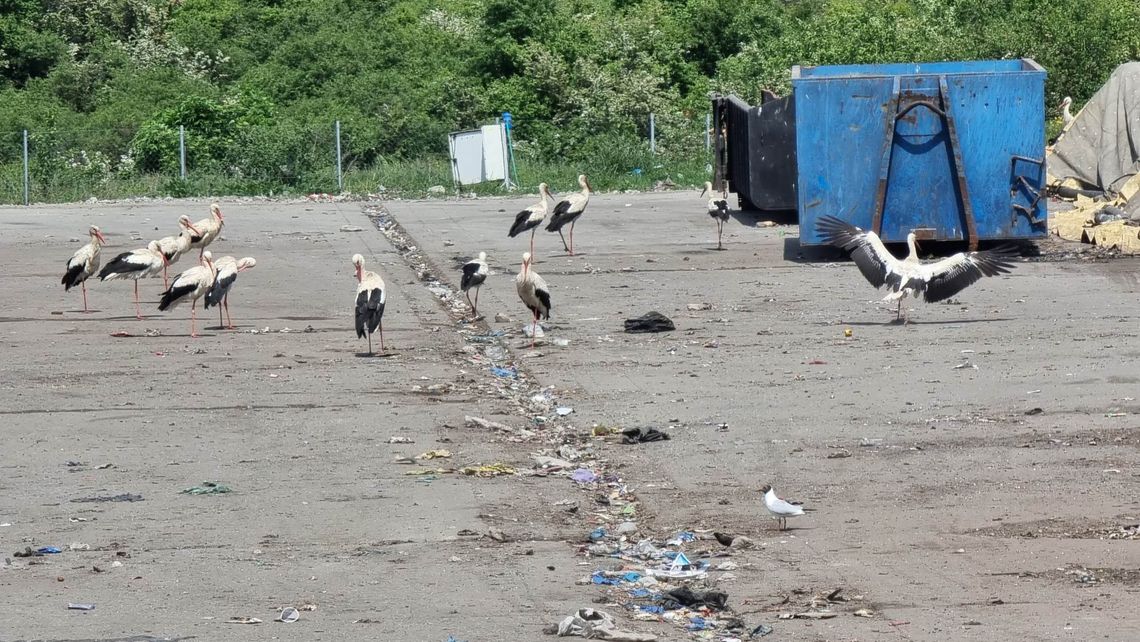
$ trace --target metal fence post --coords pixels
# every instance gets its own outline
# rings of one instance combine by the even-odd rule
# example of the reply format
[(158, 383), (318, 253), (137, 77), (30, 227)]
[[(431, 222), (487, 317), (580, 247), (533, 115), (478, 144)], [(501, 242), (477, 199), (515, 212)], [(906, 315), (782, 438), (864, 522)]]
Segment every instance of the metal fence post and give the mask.
[(655, 154), (655, 117), (653, 113), (649, 113), (649, 125), (650, 151)]
[(180, 124), (180, 130), (179, 134), (180, 140), (180, 175), (182, 180), (185, 181), (187, 177), (186, 166), (185, 132), (184, 126)]
[(24, 205), (27, 206), (30, 204), (29, 164), (29, 153), (28, 130), (23, 130), (23, 169)]
[(336, 149), (336, 166), (338, 189), (339, 192), (343, 192), (342, 154), (341, 147), (340, 121), (338, 119), (335, 123)]
[(705, 148), (706, 154), (710, 151), (711, 143), (711, 123), (712, 117), (711, 112), (706, 114), (705, 141)]

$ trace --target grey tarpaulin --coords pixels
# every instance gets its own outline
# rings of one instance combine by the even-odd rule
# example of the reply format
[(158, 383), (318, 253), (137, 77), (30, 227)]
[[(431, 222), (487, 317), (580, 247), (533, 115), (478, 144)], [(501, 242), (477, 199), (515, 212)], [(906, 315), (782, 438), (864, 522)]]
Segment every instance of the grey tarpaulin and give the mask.
[(1140, 171), (1140, 62), (1130, 62), (1117, 67), (1103, 86), (1083, 108), (1055, 146), (1048, 160), (1048, 173), (1056, 179), (1074, 178), (1088, 186), (1115, 192), (1134, 174)]

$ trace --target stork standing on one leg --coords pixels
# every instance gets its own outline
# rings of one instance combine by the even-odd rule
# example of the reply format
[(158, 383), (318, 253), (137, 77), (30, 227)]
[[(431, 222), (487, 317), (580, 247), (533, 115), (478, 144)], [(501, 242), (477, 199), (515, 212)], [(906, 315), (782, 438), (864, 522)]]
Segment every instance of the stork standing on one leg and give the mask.
[(924, 263), (918, 259), (915, 234), (911, 231), (906, 238), (910, 254), (901, 261), (890, 254), (878, 236), (832, 216), (822, 216), (817, 223), (817, 231), (825, 242), (849, 251), (860, 272), (876, 288), (886, 285), (889, 291), (883, 301), (898, 301), (896, 320), (901, 316), (904, 324), (908, 322), (906, 315), (901, 315), (901, 300), (909, 296), (917, 299), (920, 295), (928, 302), (936, 302), (948, 299), (984, 277), (1007, 273), (1013, 268), (1013, 261), (1018, 252), (1015, 246), (1005, 246), (986, 251), (962, 252), (936, 262)]
[(382, 278), (376, 273), (364, 270), (364, 259), (362, 255), (356, 253), (352, 258), (358, 284), (355, 305), (355, 327), (358, 338), (368, 337), (368, 354), (373, 355), (371, 340), (372, 333), (379, 329), (381, 348), (381, 352), (385, 351), (383, 338), (382, 321), (386, 297), (386, 287)]
[(216, 280), (216, 269), (213, 263), (211, 252), (207, 251), (202, 254), (201, 264), (191, 268), (175, 276), (167, 290), (163, 294), (158, 307), (161, 312), (174, 308), (188, 300), (192, 302), (191, 325), (191, 338), (197, 338), (196, 327), (196, 302), (206, 294)]
[(711, 181), (705, 181), (703, 189), (701, 193), (701, 197), (709, 195), (707, 207), (709, 216), (713, 218), (716, 223), (718, 232), (718, 250), (723, 250), (722, 241), (723, 226), (729, 220), (729, 213), (727, 197), (723, 192), (719, 194), (714, 192)]
[(99, 273), (100, 281), (130, 279), (134, 280), (134, 300), (136, 307), (136, 315), (139, 320), (143, 319), (139, 305), (138, 282), (139, 278), (147, 278), (162, 273), (166, 262), (157, 241), (151, 241), (146, 247), (122, 253), (105, 265)]
[[(461, 279), (461, 290), (464, 292), (468, 302), (471, 306), (474, 317), (478, 320), (477, 305), (480, 290), (488, 275), (489, 271), (485, 252), (480, 252), (477, 259), (471, 261), (463, 265), (462, 269), (463, 275)], [(474, 288), (476, 293), (474, 302), (472, 302), (469, 291)]]
[[(570, 256), (574, 256), (573, 245), (573, 232), (576, 221), (583, 213), (589, 202), (591, 191), (586, 175), (578, 175), (578, 182), (582, 191), (578, 193), (573, 193), (568, 195), (554, 206), (553, 214), (549, 223), (545, 229), (549, 232), (559, 232), (565, 250)], [(570, 241), (568, 247), (565, 239), (560, 229), (567, 224), (570, 224)]]
[(100, 266), (101, 245), (107, 243), (98, 226), (93, 225), (89, 227), (90, 242), (76, 251), (66, 265), (66, 271), (61, 281), (67, 291), (79, 284), (82, 288), (84, 307), (84, 312), (89, 313), (85, 283), (87, 279), (96, 273)]
[(520, 234), (529, 230), (531, 234), (530, 241), (530, 254), (534, 253), (534, 234), (536, 229), (545, 218), (548, 212), (548, 206), (547, 197), (553, 198), (549, 192), (546, 182), (539, 184), (540, 202), (525, 209), (518, 213), (512, 226), (509, 231), (508, 236), (513, 238)]
[(550, 292), (545, 280), (530, 267), (532, 257), (530, 253), (524, 253), (520, 272), (516, 278), (516, 287), (518, 295), (526, 307), (531, 311), (533, 318), (531, 337), (532, 338), (531, 347), (535, 347), (535, 337), (537, 333), (537, 326), (540, 319), (549, 319), (551, 304)]
[[(204, 307), (218, 306), (219, 312), (219, 327), (225, 327), (233, 331), (234, 327), (228, 309), (228, 295), (239, 273), (256, 265), (256, 260), (252, 257), (245, 257), (239, 260), (231, 256), (224, 256), (215, 261), (216, 277), (214, 283), (206, 293)], [(226, 324), (222, 322), (222, 308), (225, 308)]]

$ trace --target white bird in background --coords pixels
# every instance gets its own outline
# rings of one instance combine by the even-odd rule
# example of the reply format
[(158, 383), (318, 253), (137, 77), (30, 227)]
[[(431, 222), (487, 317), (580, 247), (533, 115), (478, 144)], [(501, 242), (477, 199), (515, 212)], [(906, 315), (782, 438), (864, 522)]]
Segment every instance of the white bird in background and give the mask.
[[(473, 315), (478, 319), (477, 306), (479, 292), (489, 273), (489, 269), (486, 259), (486, 252), (480, 252), (477, 259), (471, 261), (463, 265), (462, 269), (463, 277), (462, 275), (460, 286), (472, 308)], [(476, 293), (474, 302), (472, 302), (469, 291), (474, 288)]]
[(532, 340), (531, 347), (535, 346), (535, 336), (537, 332), (537, 326), (540, 319), (549, 319), (551, 304), (550, 291), (545, 281), (530, 266), (532, 258), (531, 253), (524, 253), (522, 259), (522, 267), (516, 278), (516, 287), (519, 297), (533, 315), (533, 322), (531, 336)]
[(804, 515), (806, 509), (797, 503), (793, 503), (780, 498), (776, 494), (771, 485), (766, 485), (759, 491), (763, 494), (765, 506), (769, 513), (778, 520), (779, 524), (780, 530), (785, 530), (787, 526), (787, 517), (800, 516)]
[(1062, 108), (1062, 114), (1064, 127), (1066, 130), (1075, 118), (1075, 116), (1071, 113), (1070, 108), (1073, 102), (1072, 98), (1066, 95), (1059, 106)]
[(192, 304), (191, 327), (190, 338), (197, 338), (196, 327), (196, 303), (198, 299), (202, 298), (214, 283), (216, 278), (216, 269), (213, 264), (211, 252), (205, 251), (202, 257), (201, 264), (191, 268), (175, 276), (169, 287), (163, 294), (158, 307), (161, 312), (174, 308), (189, 299)]
[(714, 191), (711, 181), (706, 181), (700, 196), (709, 195), (707, 207), (709, 216), (713, 218), (716, 223), (718, 232), (718, 250), (723, 250), (722, 241), (723, 226), (729, 220), (729, 213), (727, 197), (724, 193), (719, 194)]
[(191, 222), (188, 216), (183, 215), (178, 218), (178, 223), (181, 229), (177, 236), (169, 236), (158, 239), (159, 247), (163, 255), (165, 262), (163, 269), (164, 288), (168, 288), (168, 266), (178, 261), (180, 257), (191, 249), (194, 235), (199, 234), (199, 230)]
[[(586, 175), (578, 175), (578, 182), (582, 190), (580, 193), (573, 193), (568, 195), (554, 206), (552, 218), (545, 229), (549, 232), (559, 232), (565, 249), (570, 256), (574, 256), (573, 247), (573, 232), (576, 221), (583, 213), (589, 202), (591, 191)], [(565, 239), (560, 229), (567, 224), (570, 224), (570, 241), (568, 247)]]
[(371, 340), (372, 333), (379, 329), (381, 348), (381, 352), (385, 351), (382, 327), (382, 319), (385, 307), (386, 295), (385, 283), (379, 275), (373, 272), (364, 270), (364, 259), (362, 255), (356, 253), (352, 258), (358, 282), (357, 293), (355, 303), (355, 326), (358, 338), (368, 337), (368, 354), (373, 355)]
[(194, 223), (192, 227), (195, 231), (191, 238), (191, 247), (200, 249), (200, 260), (206, 247), (210, 245), (219, 235), (224, 225), (224, 219), (223, 214), (218, 204), (215, 203), (210, 205), (211, 216)]
[(817, 223), (817, 231), (825, 242), (847, 250), (865, 278), (876, 288), (886, 285), (889, 291), (883, 301), (899, 301), (896, 322), (901, 314), (902, 299), (908, 296), (916, 298), (921, 294), (926, 302), (936, 302), (950, 298), (983, 277), (1007, 273), (1014, 267), (1012, 262), (1019, 252), (1015, 246), (1005, 246), (986, 251), (962, 252), (936, 262), (923, 263), (918, 259), (915, 234), (911, 231), (906, 238), (910, 254), (902, 261), (891, 255), (875, 233), (866, 231), (832, 216), (822, 216)]
[(100, 281), (134, 279), (134, 299), (136, 307), (136, 315), (139, 320), (143, 319), (139, 305), (138, 286), (138, 279), (156, 276), (162, 272), (166, 263), (157, 241), (151, 241), (146, 247), (122, 253), (115, 257), (112, 261), (105, 265), (99, 273)]
[(61, 281), (67, 291), (78, 285), (82, 287), (84, 311), (89, 313), (85, 282), (100, 268), (100, 261), (101, 247), (106, 241), (98, 226), (93, 225), (89, 227), (90, 242), (76, 251), (66, 265), (66, 271)]
[(539, 185), (540, 202), (525, 209), (518, 213), (512, 226), (509, 231), (508, 236), (513, 238), (520, 234), (529, 230), (531, 234), (530, 243), (530, 252), (534, 253), (534, 236), (535, 230), (545, 218), (548, 211), (547, 197), (554, 198), (549, 194), (548, 185), (544, 182)]
[[(231, 256), (224, 256), (213, 262), (216, 272), (215, 281), (206, 294), (204, 307), (219, 306), (219, 327), (225, 327), (232, 330), (234, 326), (228, 310), (228, 294), (240, 272), (255, 267), (257, 261), (252, 257), (245, 257), (239, 260)], [(225, 308), (226, 324), (222, 324), (222, 308)]]

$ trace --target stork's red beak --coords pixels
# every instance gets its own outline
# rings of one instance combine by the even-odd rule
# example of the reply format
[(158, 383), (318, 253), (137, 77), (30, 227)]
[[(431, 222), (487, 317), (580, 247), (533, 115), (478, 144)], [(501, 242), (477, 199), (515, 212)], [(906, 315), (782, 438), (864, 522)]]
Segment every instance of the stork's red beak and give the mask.
[(192, 224), (187, 224), (188, 229), (192, 230), (195, 234), (200, 235), (201, 235), (201, 232)]
[(96, 236), (102, 244), (106, 244), (107, 243), (106, 239), (102, 233), (96, 230), (95, 234)]

